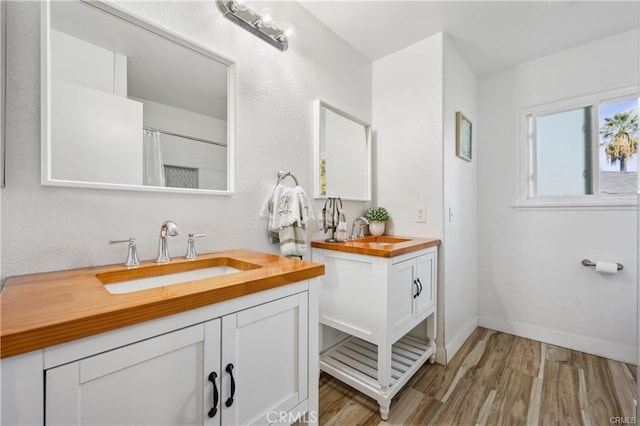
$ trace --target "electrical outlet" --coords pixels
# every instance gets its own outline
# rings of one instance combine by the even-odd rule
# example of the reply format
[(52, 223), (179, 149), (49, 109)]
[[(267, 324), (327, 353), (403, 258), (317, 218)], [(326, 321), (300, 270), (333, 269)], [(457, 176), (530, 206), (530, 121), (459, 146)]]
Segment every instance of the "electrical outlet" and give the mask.
[(416, 213), (416, 223), (426, 223), (426, 206), (418, 206), (417, 205), (415, 215)]

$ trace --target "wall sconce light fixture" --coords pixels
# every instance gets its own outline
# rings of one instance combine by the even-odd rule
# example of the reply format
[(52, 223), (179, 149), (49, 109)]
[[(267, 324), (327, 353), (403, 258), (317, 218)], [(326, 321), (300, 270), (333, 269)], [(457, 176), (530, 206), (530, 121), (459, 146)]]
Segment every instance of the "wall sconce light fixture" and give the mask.
[(240, 26), (279, 49), (285, 52), (288, 48), (288, 41), (295, 33), (295, 27), (291, 24), (287, 24), (281, 29), (274, 25), (272, 12), (268, 9), (263, 9), (259, 14), (248, 8), (246, 0), (216, 0), (216, 5), (226, 18)]

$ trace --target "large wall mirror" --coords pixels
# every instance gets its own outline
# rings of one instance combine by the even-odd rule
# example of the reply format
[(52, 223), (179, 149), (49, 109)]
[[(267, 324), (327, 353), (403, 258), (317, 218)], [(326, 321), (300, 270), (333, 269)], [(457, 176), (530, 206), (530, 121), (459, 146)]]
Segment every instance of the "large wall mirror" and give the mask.
[(42, 183), (46, 185), (198, 193), (228, 193), (233, 191), (234, 99), (235, 68), (232, 61), (124, 11), (118, 7), (98, 2), (58, 1), (43, 3), (42, 60), (43, 135), (42, 146)]
[(369, 124), (321, 100), (315, 100), (314, 105), (314, 118), (315, 122), (314, 137), (314, 194), (315, 198), (338, 197), (347, 200), (367, 201), (371, 199), (371, 132)]

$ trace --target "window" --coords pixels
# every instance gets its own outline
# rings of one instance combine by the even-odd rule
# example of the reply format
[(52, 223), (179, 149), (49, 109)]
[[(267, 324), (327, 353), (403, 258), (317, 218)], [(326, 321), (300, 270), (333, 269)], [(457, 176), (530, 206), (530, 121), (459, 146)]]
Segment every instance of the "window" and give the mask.
[(599, 189), (601, 194), (626, 194), (635, 193), (637, 186), (638, 162), (638, 102), (634, 99), (624, 101), (607, 103), (600, 106), (599, 123), (600, 143), (599, 156), (600, 184)]
[(626, 197), (635, 196), (638, 186), (638, 101), (635, 92), (622, 95), (603, 95), (573, 102), (543, 106), (523, 113), (528, 145), (527, 158), (526, 200), (556, 201), (586, 200), (607, 202)]

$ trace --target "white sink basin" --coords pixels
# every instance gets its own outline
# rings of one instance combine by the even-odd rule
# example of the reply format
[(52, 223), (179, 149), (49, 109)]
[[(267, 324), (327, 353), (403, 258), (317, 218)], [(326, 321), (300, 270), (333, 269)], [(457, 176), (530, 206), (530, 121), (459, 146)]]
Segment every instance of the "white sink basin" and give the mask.
[(243, 270), (224, 265), (216, 266), (169, 274), (121, 281), (104, 285), (105, 289), (112, 294), (125, 294), (153, 288), (173, 285), (208, 278), (240, 272)]

